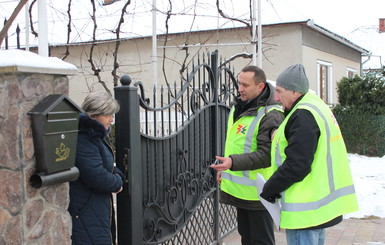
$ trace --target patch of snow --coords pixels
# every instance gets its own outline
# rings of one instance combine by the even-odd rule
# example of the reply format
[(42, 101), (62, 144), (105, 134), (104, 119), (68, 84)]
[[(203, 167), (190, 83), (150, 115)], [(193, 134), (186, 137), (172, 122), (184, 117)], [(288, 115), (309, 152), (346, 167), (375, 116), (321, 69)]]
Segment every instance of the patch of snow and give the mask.
[(0, 68), (13, 67), (17, 67), (16, 71), (27, 72), (52, 73), (65, 74), (72, 74), (76, 73), (77, 69), (75, 65), (71, 64), (60, 59), (56, 57), (44, 57), (29, 51), (19, 50), (0, 50)]
[(349, 160), (355, 188), (359, 204), (359, 210), (353, 213), (344, 215), (344, 218), (362, 218), (373, 215), (378, 217), (385, 218), (385, 156), (381, 157), (368, 157), (355, 154), (349, 154)]

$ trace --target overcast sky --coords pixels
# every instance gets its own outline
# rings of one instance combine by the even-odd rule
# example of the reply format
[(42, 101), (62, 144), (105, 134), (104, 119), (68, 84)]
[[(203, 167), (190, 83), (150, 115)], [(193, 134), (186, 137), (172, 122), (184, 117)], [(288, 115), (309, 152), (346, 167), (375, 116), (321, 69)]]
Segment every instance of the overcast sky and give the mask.
[[(262, 20), (264, 24), (281, 22), (300, 21), (311, 19), (317, 24), (340, 35), (344, 36), (360, 26), (378, 25), (378, 18), (385, 18), (385, 0), (306, 0), (261, 0), (262, 8)], [(192, 29), (197, 30), (225, 27), (240, 26), (239, 22), (232, 22), (219, 18), (215, 7), (216, 0), (175, 0), (173, 4), (172, 13), (183, 15), (173, 16), (170, 22), (170, 32), (188, 31), (191, 27), (191, 21), (196, 13)], [(131, 0), (131, 4), (127, 9), (128, 14), (125, 21), (123, 30), (127, 37), (142, 35), (151, 35), (152, 20), (151, 15), (152, 0)], [(72, 18), (76, 25), (71, 34), (71, 41), (75, 42), (86, 41), (90, 40), (90, 34), (84, 35), (86, 33), (92, 33), (93, 24), (89, 17), (92, 9), (89, 1), (81, 0), (72, 0)], [(55, 13), (49, 12), (48, 15), (51, 20), (49, 24), (49, 43), (66, 42), (65, 34), (67, 19), (66, 10), (68, 1), (60, 0), (47, 0), (50, 6), (49, 11), (55, 8)], [(111, 5), (97, 7), (98, 17), (98, 26), (105, 30), (98, 33), (98, 39), (105, 39), (114, 37), (107, 31), (116, 28), (119, 12), (126, 0), (122, 0)], [(220, 0), (220, 7), (225, 14), (232, 17), (244, 19), (249, 18), (249, 0)], [(9, 17), (19, 0), (0, 0), (0, 18)], [(157, 4), (160, 11), (158, 15), (158, 33), (164, 33), (164, 26), (165, 16), (160, 12), (167, 12), (169, 0), (157, 0)], [(25, 18), (24, 10), (22, 10), (17, 21), (22, 29)], [(37, 13), (34, 18), (35, 28), (37, 28)], [(31, 36), (31, 42), (37, 42)], [(98, 0), (100, 4), (103, 0)]]
[[(379, 18), (385, 18), (385, 0), (318, 0), (319, 1), (311, 0), (269, 0), (277, 10), (279, 16), (281, 16), (282, 20), (291, 18), (290, 16), (296, 17), (297, 16), (306, 19), (314, 19), (315, 23), (338, 34), (343, 35), (361, 26), (378, 25)], [(264, 5), (270, 6), (266, 1), (263, 1)]]

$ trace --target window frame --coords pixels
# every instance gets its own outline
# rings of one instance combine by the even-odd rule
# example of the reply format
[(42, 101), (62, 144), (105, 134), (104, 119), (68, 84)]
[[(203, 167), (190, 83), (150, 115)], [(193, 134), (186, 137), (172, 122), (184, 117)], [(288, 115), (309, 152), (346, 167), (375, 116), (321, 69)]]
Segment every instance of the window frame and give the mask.
[[(333, 88), (332, 84), (333, 78), (333, 64), (330, 62), (323, 61), (319, 60), (317, 60), (317, 93), (322, 100), (323, 100), (328, 104), (333, 104)], [(322, 90), (321, 92), (321, 73), (320, 71), (321, 67), (326, 67), (327, 77), (326, 86), (327, 84), (326, 92), (327, 98), (326, 96), (327, 101), (325, 101), (323, 94), (324, 94)]]
[(358, 75), (357, 74), (357, 70), (353, 68), (347, 67), (347, 69), (346, 76), (349, 77), (350, 77), (349, 73), (352, 73), (351, 77), (352, 76)]

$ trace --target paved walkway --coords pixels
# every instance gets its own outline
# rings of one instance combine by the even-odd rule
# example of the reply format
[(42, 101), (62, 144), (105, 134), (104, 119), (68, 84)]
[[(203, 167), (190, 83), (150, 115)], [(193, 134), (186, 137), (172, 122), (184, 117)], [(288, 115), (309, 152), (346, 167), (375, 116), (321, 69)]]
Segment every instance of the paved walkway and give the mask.
[[(365, 245), (385, 245), (385, 219), (379, 219), (374, 218), (372, 219), (345, 219), (339, 224), (333, 227), (327, 229), (326, 234), (326, 240), (325, 245)], [(240, 238), (237, 230), (225, 239), (223, 245), (241, 245)], [(276, 231), (275, 233), (276, 245), (286, 245), (286, 239), (284, 231)]]

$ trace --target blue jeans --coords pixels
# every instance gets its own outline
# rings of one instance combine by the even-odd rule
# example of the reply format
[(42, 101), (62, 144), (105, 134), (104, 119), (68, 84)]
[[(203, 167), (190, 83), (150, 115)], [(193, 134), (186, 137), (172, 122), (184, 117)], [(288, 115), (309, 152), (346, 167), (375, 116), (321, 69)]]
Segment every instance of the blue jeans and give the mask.
[(286, 236), (288, 245), (323, 245), (325, 241), (325, 229), (304, 230), (288, 229), (286, 231)]

